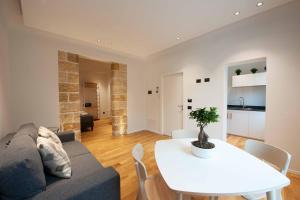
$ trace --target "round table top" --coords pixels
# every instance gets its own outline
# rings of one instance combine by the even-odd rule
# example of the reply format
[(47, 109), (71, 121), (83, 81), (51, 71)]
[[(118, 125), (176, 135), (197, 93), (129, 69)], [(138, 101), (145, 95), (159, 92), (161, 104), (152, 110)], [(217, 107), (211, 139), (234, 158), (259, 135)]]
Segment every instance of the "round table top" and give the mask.
[(239, 148), (220, 140), (214, 139), (209, 140), (215, 144), (215, 155), (211, 158), (205, 159), (194, 156), (191, 152), (191, 141), (197, 140), (194, 138), (187, 139), (178, 139), (162, 140), (155, 143), (155, 158), (161, 174), (169, 187), (173, 190), (184, 193), (194, 194), (210, 196), (225, 195), (249, 195), (255, 193), (262, 193), (281, 188), (290, 184), (290, 180), (274, 168), (262, 161)]

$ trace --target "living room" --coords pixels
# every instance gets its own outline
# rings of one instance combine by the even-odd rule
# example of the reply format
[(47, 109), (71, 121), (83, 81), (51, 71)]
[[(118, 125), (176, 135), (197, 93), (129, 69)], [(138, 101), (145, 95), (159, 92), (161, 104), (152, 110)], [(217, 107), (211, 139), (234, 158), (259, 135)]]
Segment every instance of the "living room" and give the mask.
[[(228, 134), (227, 127), (228, 112), (227, 105), (228, 67), (263, 58), (266, 62), (267, 73), (264, 143), (283, 149), (292, 156), (287, 175), (290, 181), (282, 191), (282, 199), (299, 199), (300, 163), (299, 140), (300, 122), (300, 94), (297, 88), (300, 83), (299, 75), (300, 29), (300, 4), (298, 0), (290, 1), (276, 0), (252, 1), (188, 2), (132, 1), (120, 2), (90, 1), (85, 3), (81, 2), (32, 0), (33, 1), (3, 0), (0, 5), (0, 84), (0, 138), (5, 138), (7, 134), (17, 132), (21, 125), (32, 122), (37, 127), (54, 127), (56, 131), (75, 131), (75, 135), (65, 135), (68, 141), (74, 137), (79, 152), (86, 148), (90, 157), (94, 157), (103, 167), (114, 167), (108, 173), (117, 180), (120, 175), (120, 185), (107, 186), (119, 191), (116, 199), (135, 199), (141, 186), (135, 167), (135, 162), (130, 151), (140, 142), (145, 148), (144, 162), (149, 176), (160, 172), (169, 189), (181, 194), (178, 198), (206, 199), (205, 198), (240, 199), (250, 192), (227, 193), (222, 190), (211, 194), (200, 182), (198, 192), (191, 192), (189, 186), (193, 181), (187, 181), (180, 193), (170, 180), (157, 156), (159, 140), (172, 140), (174, 129), (200, 130), (190, 113), (198, 108), (217, 107), (218, 121), (205, 127), (205, 132), (212, 138), (243, 148), (248, 138)], [(74, 94), (78, 91), (61, 91), (60, 82), (59, 54), (62, 50), (66, 55), (66, 62), (70, 62), (74, 69), (79, 69), (74, 61), (80, 56), (111, 63), (121, 63), (112, 67), (115, 82), (112, 103), (112, 124), (96, 126), (93, 131), (81, 132), (79, 116), (81, 110), (79, 101), (75, 100), (76, 108), (68, 107), (67, 113), (73, 116), (69, 125), (63, 126), (62, 119), (62, 103), (60, 99), (60, 93)], [(106, 190), (102, 188), (94, 194), (80, 196), (79, 191), (77, 199), (110, 199), (101, 194)], [(267, 199), (280, 199), (279, 195), (275, 196), (265, 188), (259, 191), (268, 193)], [(72, 193), (66, 193), (61, 199), (77, 198)], [(17, 199), (19, 198), (2, 195), (4, 189), (0, 189), (0, 198)], [(246, 184), (250, 176), (239, 184)], [(120, 76), (127, 79), (122, 83)], [(68, 106), (75, 103), (67, 101)], [(174, 172), (175, 177), (180, 175)]]

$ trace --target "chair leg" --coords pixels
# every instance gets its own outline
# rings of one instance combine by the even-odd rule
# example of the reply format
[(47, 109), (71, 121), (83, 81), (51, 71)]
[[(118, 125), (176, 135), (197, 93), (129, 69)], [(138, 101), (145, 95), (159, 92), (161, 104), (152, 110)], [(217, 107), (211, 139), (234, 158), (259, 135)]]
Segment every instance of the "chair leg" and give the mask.
[(276, 199), (278, 200), (282, 200), (282, 197), (281, 190), (276, 190), (275, 194), (276, 192)]
[(137, 196), (136, 195), (136, 200), (143, 200), (142, 197), (141, 191), (139, 189)]
[(183, 200), (183, 194), (182, 193), (178, 193), (177, 199), (179, 200)]
[(276, 192), (274, 191), (269, 191), (271, 192), (267, 192), (267, 200), (276, 200)]

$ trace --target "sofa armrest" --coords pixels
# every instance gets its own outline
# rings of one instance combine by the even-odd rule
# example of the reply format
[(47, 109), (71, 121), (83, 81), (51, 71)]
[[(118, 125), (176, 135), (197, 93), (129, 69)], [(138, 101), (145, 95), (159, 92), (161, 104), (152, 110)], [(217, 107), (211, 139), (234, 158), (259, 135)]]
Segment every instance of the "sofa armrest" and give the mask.
[(61, 132), (57, 133), (57, 135), (63, 144), (65, 142), (75, 141), (75, 133), (72, 131), (63, 131), (65, 132)]

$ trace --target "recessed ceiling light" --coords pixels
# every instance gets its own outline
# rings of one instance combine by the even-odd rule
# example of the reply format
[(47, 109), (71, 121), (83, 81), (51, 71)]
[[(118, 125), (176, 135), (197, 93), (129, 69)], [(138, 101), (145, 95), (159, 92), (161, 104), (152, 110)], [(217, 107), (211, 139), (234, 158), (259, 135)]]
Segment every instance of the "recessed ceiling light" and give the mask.
[(236, 16), (237, 16), (241, 13), (238, 11), (233, 14)]
[(260, 7), (264, 5), (264, 3), (262, 2), (258, 2), (257, 5), (257, 7)]
[(98, 43), (102, 42), (98, 39), (97, 42)]
[(180, 40), (180, 37), (179, 36), (175, 39)]

